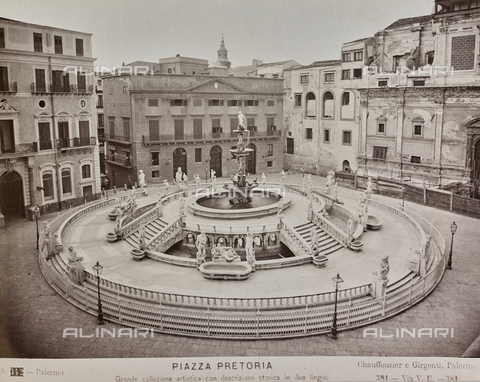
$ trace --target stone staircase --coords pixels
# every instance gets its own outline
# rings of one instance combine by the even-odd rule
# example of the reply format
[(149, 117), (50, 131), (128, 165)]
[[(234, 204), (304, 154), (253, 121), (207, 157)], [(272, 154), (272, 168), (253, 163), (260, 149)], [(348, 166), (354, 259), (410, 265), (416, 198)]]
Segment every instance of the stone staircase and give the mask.
[[(164, 229), (167, 225), (169, 224), (160, 218), (156, 218), (156, 219), (145, 225), (146, 241), (150, 241), (150, 240)], [(138, 247), (139, 234), (137, 230), (124, 239), (127, 243), (136, 248)]]
[(319, 241), (319, 247), (321, 255), (328, 255), (344, 247), (328, 234), (319, 227), (312, 222), (308, 222), (298, 226), (293, 227), (310, 246), (311, 244), (311, 240), (310, 233), (313, 227), (315, 227)]

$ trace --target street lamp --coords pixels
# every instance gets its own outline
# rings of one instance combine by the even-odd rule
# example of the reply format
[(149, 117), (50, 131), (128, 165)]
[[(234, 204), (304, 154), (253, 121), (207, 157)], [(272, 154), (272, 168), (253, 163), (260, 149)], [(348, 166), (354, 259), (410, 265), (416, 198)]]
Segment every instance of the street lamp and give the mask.
[(452, 257), (453, 243), (454, 235), (457, 229), (457, 226), (454, 221), (450, 226), (452, 235), (451, 241), (451, 245), (449, 257), (447, 264), (447, 269), (452, 269)]
[(337, 307), (338, 291), (340, 288), (344, 280), (339, 276), (339, 273), (337, 273), (336, 277), (332, 278), (333, 285), (335, 289), (335, 298), (334, 313), (332, 326), (331, 331), (327, 336), (335, 340), (337, 339)]
[(98, 325), (102, 325), (104, 324), (102, 307), (100, 295), (100, 276), (104, 267), (99, 264), (98, 260), (95, 265), (92, 268), (94, 271), (97, 278), (98, 301), (98, 316), (97, 323)]
[(40, 210), (37, 204), (33, 209), (34, 217), (35, 215), (36, 225), (36, 248), (39, 249), (39, 234), (38, 223), (38, 219), (40, 215)]

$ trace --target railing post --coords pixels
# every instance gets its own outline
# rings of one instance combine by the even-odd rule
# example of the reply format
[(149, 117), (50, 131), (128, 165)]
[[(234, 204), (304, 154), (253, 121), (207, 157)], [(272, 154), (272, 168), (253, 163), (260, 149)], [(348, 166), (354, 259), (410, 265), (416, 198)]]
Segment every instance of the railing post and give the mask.
[(257, 326), (256, 330), (257, 328), (256, 336), (259, 337), (259, 328), (260, 324), (259, 326), (260, 315), (260, 311), (261, 310), (257, 309), (257, 315), (256, 313), (257, 321)]
[(383, 297), (382, 306), (382, 316), (385, 316), (386, 304), (386, 296), (387, 298), (386, 293)]
[(304, 333), (307, 333), (307, 323), (308, 309), (308, 305), (307, 303), (305, 310), (304, 328)]
[(349, 301), (349, 303), (347, 317), (347, 326), (351, 325), (350, 324), (350, 316), (352, 304), (352, 299), (350, 296)]

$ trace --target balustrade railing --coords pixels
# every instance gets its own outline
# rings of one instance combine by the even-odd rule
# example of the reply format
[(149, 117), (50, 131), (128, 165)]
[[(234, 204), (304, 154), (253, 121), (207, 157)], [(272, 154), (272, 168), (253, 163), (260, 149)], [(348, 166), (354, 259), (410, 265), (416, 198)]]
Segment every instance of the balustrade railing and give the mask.
[[(268, 338), (301, 336), (328, 332), (331, 326), (335, 299), (335, 291), (323, 293), (282, 297), (237, 298), (185, 295), (146, 290), (116, 283), (104, 278), (99, 278), (105, 318), (127, 325), (138, 327), (146, 327), (165, 332), (195, 336), (222, 338)], [(431, 234), (432, 242), (439, 254), (439, 260), (432, 263), (425, 277), (415, 277), (410, 283), (394, 289), (382, 298), (376, 299), (370, 296), (371, 284), (339, 290), (337, 313), (337, 324), (339, 329), (345, 329), (373, 323), (405, 310), (425, 297), (435, 288), (442, 278), (446, 262), (445, 240), (431, 224), (424, 219), (416, 227)], [(60, 295), (80, 308), (92, 314), (96, 314), (97, 302), (96, 277), (86, 268), (86, 283), (82, 286), (72, 284), (67, 277), (66, 266), (59, 255), (48, 261), (40, 252), (39, 259), (41, 269), (46, 279)], [(114, 203), (116, 199), (110, 199), (88, 206), (66, 220), (59, 231), (63, 230), (80, 217), (92, 211)], [(377, 202), (373, 203), (369, 201), (371, 205), (391, 212), (409, 221), (414, 219), (394, 208)], [(172, 233), (181, 229), (181, 218), (162, 231), (165, 236), (157, 239), (168, 240)], [(295, 235), (291, 228), (284, 225), (283, 230), (284, 235)], [(127, 193), (124, 198), (130, 197)]]
[(141, 225), (146, 225), (154, 220), (158, 217), (158, 213), (155, 207), (156, 203), (151, 203), (144, 207), (150, 207), (151, 209), (137, 218), (120, 228), (122, 229), (122, 234), (123, 238), (125, 238), (134, 232), (138, 230)]
[(151, 250), (156, 250), (160, 244), (166, 242), (171, 238), (176, 235), (182, 232), (183, 229), (182, 224), (182, 218), (180, 217), (175, 221), (167, 226), (156, 235), (149, 240), (146, 244), (147, 248)]
[(293, 244), (293, 246), (297, 248), (306, 255), (312, 255), (312, 251), (310, 246), (308, 244), (296, 231), (296, 230), (290, 227), (284, 222), (282, 222), (282, 227), (280, 232), (283, 236), (288, 242), (285, 244)]
[(312, 211), (312, 217), (311, 222), (318, 226), (332, 237), (342, 245), (347, 248), (348, 238), (346, 233), (345, 233), (321, 215), (316, 213), (317, 212)]

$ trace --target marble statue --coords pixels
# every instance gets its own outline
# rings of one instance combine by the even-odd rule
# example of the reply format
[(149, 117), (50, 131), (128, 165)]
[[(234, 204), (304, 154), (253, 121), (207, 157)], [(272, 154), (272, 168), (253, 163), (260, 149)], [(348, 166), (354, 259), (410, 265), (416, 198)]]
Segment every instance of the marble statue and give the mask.
[(138, 227), (139, 236), (138, 241), (139, 249), (141, 250), (145, 250), (146, 246), (146, 238), (145, 225), (140, 225), (139, 229)]
[(43, 253), (46, 259), (50, 259), (53, 256), (54, 252), (53, 242), (52, 238), (51, 229), (48, 221), (44, 221), (44, 228), (41, 236), (42, 236), (40, 243), (39, 249), (40, 247), (40, 252)]
[(332, 193), (333, 183), (334, 185), (335, 179), (335, 174), (331, 169), (328, 173), (327, 178), (327, 191), (328, 195), (331, 195)]
[(213, 169), (211, 169), (210, 173), (210, 177), (213, 184), (214, 182), (216, 177), (215, 173), (216, 175), (216, 171)]
[(169, 182), (166, 180), (164, 180), (164, 186), (165, 194), (167, 194), (169, 189)]
[(350, 216), (347, 223), (347, 242), (350, 244), (353, 238), (354, 230), (354, 220), (352, 216)]
[(336, 182), (334, 184), (334, 197), (335, 201), (338, 201), (338, 186)]
[(304, 173), (302, 180), (302, 191), (305, 192), (306, 192), (306, 178)]
[(180, 188), (182, 180), (183, 176), (182, 178), (183, 173), (182, 172), (181, 167), (178, 167), (177, 171), (175, 175), (175, 180), (178, 187)]
[(419, 264), (419, 274), (422, 278), (426, 275), (427, 271), (427, 267), (428, 261), (430, 257), (430, 245), (431, 237), (430, 235), (426, 235), (424, 243), (422, 243), (422, 247), (420, 255)]
[(74, 247), (70, 245), (68, 247), (68, 262), (67, 267), (69, 278), (71, 282), (78, 285), (82, 285), (85, 281), (85, 274), (84, 267), (82, 263), (84, 257), (77, 257), (76, 251), (72, 248)]
[(144, 170), (139, 170), (138, 183), (140, 188), (145, 188), (146, 186), (145, 175), (143, 171)]
[(54, 255), (60, 253), (62, 250), (62, 245), (59, 243), (58, 234), (56, 233), (52, 235), (52, 243), (53, 253)]
[(200, 183), (200, 176), (197, 174), (195, 174), (194, 177), (195, 185), (198, 187)]
[(115, 221), (115, 227), (114, 231), (117, 236), (117, 238), (120, 238), (122, 236), (121, 221), (122, 217), (118, 215)]
[(247, 120), (246, 118), (241, 111), (238, 111), (238, 130), (245, 130), (247, 126)]
[(266, 186), (266, 181), (267, 177), (264, 172), (263, 174), (262, 172), (262, 186), (266, 187), (264, 186)]
[(188, 179), (189, 181), (188, 177), (186, 173), (184, 173), (183, 176), (183, 183), (185, 187), (188, 185)]
[(389, 281), (387, 277), (390, 271), (389, 260), (388, 255), (385, 255), (381, 258), (378, 270), (372, 273), (376, 276), (374, 283), (374, 288), (373, 293), (375, 298), (383, 298), (385, 295), (388, 282)]
[(206, 236), (205, 232), (201, 232), (201, 233), (197, 235), (196, 242), (197, 254), (196, 252), (197, 262), (197, 268), (205, 261), (206, 255), (207, 236)]
[(184, 198), (180, 198), (180, 202), (179, 209), (180, 216), (184, 216), (185, 200)]
[(245, 244), (246, 256), (247, 261), (250, 265), (251, 266), (253, 271), (255, 270), (255, 253), (253, 240), (253, 236), (251, 232), (247, 232), (246, 240)]
[(373, 186), (372, 179), (373, 178), (369, 177), (368, 178), (366, 193), (366, 198), (371, 198), (371, 197), (373, 190)]
[(312, 227), (311, 232), (310, 230), (311, 245), (311, 249), (313, 254), (315, 255), (318, 248), (319, 241), (317, 232), (316, 227)]
[(156, 205), (157, 213), (157, 217), (162, 217), (163, 215), (163, 204), (161, 200), (159, 200)]
[(312, 187), (312, 181), (311, 174), (308, 174), (307, 179), (307, 189), (309, 189), (309, 191)]
[(213, 261), (216, 261), (221, 260), (219, 261), (225, 260), (228, 262), (236, 261), (240, 261), (240, 257), (233, 248), (227, 246), (223, 246), (219, 244), (218, 244), (214, 247), (213, 247), (211, 252)]
[(285, 181), (285, 172), (282, 168), (281, 175), (281, 182), (284, 183)]

